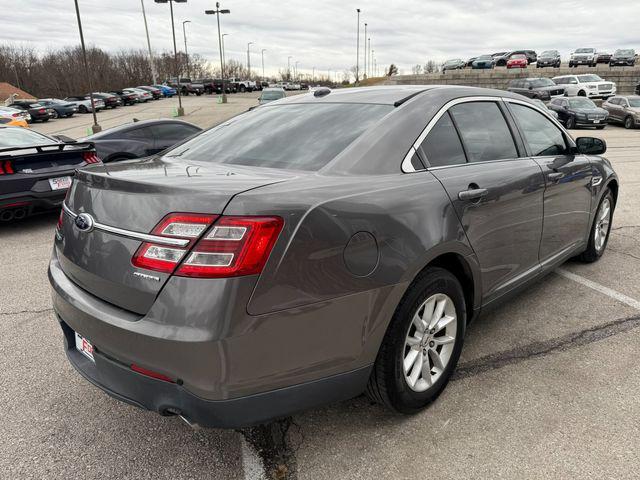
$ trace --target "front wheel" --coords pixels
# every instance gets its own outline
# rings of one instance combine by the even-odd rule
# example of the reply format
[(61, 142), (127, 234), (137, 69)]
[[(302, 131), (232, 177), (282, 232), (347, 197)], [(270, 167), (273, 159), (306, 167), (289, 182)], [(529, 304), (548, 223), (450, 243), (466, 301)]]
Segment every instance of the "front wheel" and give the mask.
[(624, 126), (626, 129), (630, 129), (634, 128), (634, 122), (635, 124), (633, 117), (629, 116), (627, 117), (626, 117), (624, 122)]
[(57, 111), (55, 110), (53, 110), (53, 113), (51, 118), (56, 119), (58, 119), (60, 117)]
[(601, 200), (593, 222), (588, 242), (587, 249), (578, 257), (581, 261), (589, 263), (597, 261), (603, 254), (606, 248), (610, 232), (615, 202), (611, 192), (608, 188)]
[(397, 412), (408, 414), (418, 412), (436, 399), (446, 386), (457, 363), (462, 348), (466, 322), (466, 311), (463, 290), (457, 278), (448, 271), (440, 268), (427, 268), (413, 283), (398, 306), (389, 326), (377, 357), (367, 388), (367, 396)]
[(573, 116), (569, 116), (566, 122), (566, 128), (569, 129), (574, 129), (576, 125), (576, 123), (575, 119)]

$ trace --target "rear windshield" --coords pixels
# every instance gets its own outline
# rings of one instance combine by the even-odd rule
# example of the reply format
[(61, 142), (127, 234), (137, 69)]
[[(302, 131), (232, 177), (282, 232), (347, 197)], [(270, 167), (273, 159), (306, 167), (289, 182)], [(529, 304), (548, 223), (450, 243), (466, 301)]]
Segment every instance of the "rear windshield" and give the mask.
[(260, 97), (264, 100), (275, 100), (280, 99), (285, 97), (285, 93), (284, 92), (274, 91), (264, 91)]
[(167, 152), (166, 157), (180, 157), (187, 160), (263, 167), (313, 171), (322, 168), (369, 128), (394, 108), (390, 105), (366, 104), (294, 104), (262, 107), (234, 118)]

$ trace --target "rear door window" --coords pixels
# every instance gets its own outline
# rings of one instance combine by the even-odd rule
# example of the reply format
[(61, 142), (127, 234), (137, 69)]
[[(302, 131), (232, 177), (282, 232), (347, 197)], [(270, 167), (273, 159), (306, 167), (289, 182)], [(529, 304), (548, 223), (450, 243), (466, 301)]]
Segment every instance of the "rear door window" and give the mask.
[(420, 153), (430, 167), (453, 165), (466, 163), (466, 157), (459, 137), (454, 125), (448, 112), (445, 112), (431, 130), (419, 148)]
[(469, 162), (478, 162), (517, 158), (518, 154), (513, 138), (502, 112), (495, 102), (470, 102), (453, 106), (450, 111), (457, 126), (465, 148)]
[(545, 156), (562, 155), (566, 153), (567, 147), (563, 133), (545, 116), (531, 108), (520, 104), (510, 104), (511, 110), (523, 134), (532, 156)]

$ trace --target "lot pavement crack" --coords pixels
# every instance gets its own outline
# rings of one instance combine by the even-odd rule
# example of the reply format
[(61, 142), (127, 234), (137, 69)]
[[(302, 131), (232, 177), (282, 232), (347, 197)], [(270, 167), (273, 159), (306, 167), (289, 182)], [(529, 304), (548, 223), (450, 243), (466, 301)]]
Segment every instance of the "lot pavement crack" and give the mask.
[(260, 425), (239, 430), (239, 432), (244, 438), (257, 452), (263, 462), (266, 475), (269, 480), (297, 480), (297, 469), (296, 454), (304, 440), (301, 428), (290, 416), (264, 425)]
[(37, 310), (33, 310), (27, 309), (18, 311), (8, 312), (0, 312), (0, 316), (6, 316), (23, 314), (28, 313), (43, 313), (48, 312), (54, 310), (50, 307), (48, 308)]
[(567, 350), (586, 345), (640, 327), (640, 315), (638, 315), (612, 321), (604, 324), (545, 341), (536, 342), (509, 350), (488, 355), (459, 365), (453, 375), (452, 380), (458, 380), (471, 377), (510, 365), (520, 363), (529, 359)]

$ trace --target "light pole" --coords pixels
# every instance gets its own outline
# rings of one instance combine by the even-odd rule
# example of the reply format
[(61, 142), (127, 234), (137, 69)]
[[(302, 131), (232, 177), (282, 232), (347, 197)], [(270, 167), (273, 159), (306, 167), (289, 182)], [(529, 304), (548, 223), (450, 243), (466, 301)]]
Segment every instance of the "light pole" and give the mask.
[(169, 3), (170, 9), (172, 31), (174, 50), (174, 69), (176, 77), (177, 83), (177, 92), (179, 107), (178, 106), (177, 116), (184, 116), (184, 110), (182, 106), (181, 95), (180, 74), (178, 66), (178, 59), (177, 46), (175, 32), (174, 16), (173, 11), (173, 3), (186, 3), (188, 0), (153, 0), (157, 3)]
[(360, 13), (361, 11), (358, 7), (357, 12), (357, 53), (356, 57), (357, 59), (356, 65), (355, 80), (355, 86), (359, 86), (359, 39)]
[(218, 36), (219, 38), (220, 60), (221, 64), (222, 86), (222, 90), (221, 103), (227, 103), (227, 100), (225, 84), (225, 70), (223, 56), (222, 42), (222, 38), (220, 30), (220, 14), (229, 14), (231, 10), (227, 9), (220, 9), (220, 3), (216, 1), (216, 10), (206, 10), (205, 14), (209, 15), (214, 14), (217, 16)]
[(222, 34), (222, 57), (224, 65), (226, 65), (226, 56), (225, 41), (224, 37), (227, 36), (232, 35), (228, 33), (224, 33), (226, 34)]
[(251, 78), (251, 74), (250, 55), (250, 46), (254, 44), (254, 42), (248, 42), (247, 47), (247, 55), (248, 75), (248, 80), (252, 79)]
[(83, 57), (83, 61), (85, 70), (85, 75), (88, 81), (90, 91), (90, 95), (91, 107), (93, 118), (94, 123), (92, 127), (93, 133), (97, 133), (102, 130), (101, 126), (97, 123), (97, 117), (95, 108), (95, 104), (93, 92), (93, 88), (87, 60), (86, 51), (79, 8), (78, 4), (78, 0), (75, 0), (75, 6), (77, 17)]
[(367, 63), (368, 67), (368, 75), (370, 78), (371, 74), (371, 40), (369, 36), (368, 41), (368, 59)]
[(187, 20), (182, 22), (183, 30), (184, 43), (185, 47), (186, 63), (186, 76), (190, 78), (189, 65), (189, 58), (187, 46), (186, 28), (185, 27), (186, 23), (191, 23), (191, 21)]
[(374, 77), (377, 77), (377, 75), (375, 67), (375, 54), (374, 56), (375, 50), (371, 50), (371, 58), (374, 66), (372, 72)]
[(157, 83), (157, 73), (155, 68), (155, 64), (153, 58), (152, 50), (151, 46), (149, 33), (144, 4), (144, 0), (141, 0), (142, 11), (143, 15), (144, 22), (146, 35), (149, 54), (149, 58), (152, 76), (153, 82), (155, 86)]
[(294, 65), (294, 81), (298, 81), (298, 63), (301, 63), (298, 61), (296, 61)]
[(368, 25), (366, 22), (364, 25), (364, 48), (365, 46), (364, 55), (363, 78), (364, 79), (368, 78), (367, 77), (367, 29)]
[(264, 59), (264, 52), (268, 50), (265, 49), (262, 49), (261, 51), (262, 67), (262, 80), (265, 81), (265, 76)]
[(288, 56), (288, 60), (287, 75), (288, 78), (286, 79), (289, 81), (291, 80), (291, 76), (290, 61), (293, 56)]

